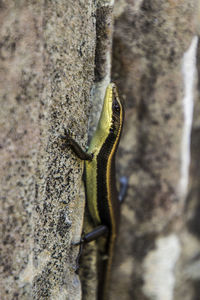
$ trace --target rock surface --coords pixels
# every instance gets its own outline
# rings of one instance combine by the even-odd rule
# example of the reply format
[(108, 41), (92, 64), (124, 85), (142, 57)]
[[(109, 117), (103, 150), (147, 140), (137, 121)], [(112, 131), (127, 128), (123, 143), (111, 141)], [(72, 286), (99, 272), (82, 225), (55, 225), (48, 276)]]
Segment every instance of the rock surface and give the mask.
[[(179, 276), (183, 270), (178, 269), (181, 251), (184, 251), (183, 238), (186, 244), (187, 239), (184, 235), (185, 217), (185, 208), (189, 170), (187, 161), (189, 153), (187, 147), (189, 141), (191, 128), (187, 127), (187, 107), (184, 101), (188, 92), (184, 69), (184, 62), (187, 58), (187, 49), (191, 52), (195, 61), (197, 38), (197, 21), (198, 1), (140, 1), (118, 0), (115, 4), (115, 20), (113, 50), (112, 78), (118, 84), (121, 95), (124, 99), (126, 106), (126, 118), (124, 135), (121, 142), (121, 148), (119, 160), (119, 169), (121, 174), (129, 175), (129, 187), (128, 196), (122, 208), (121, 229), (113, 274), (113, 281), (110, 299), (159, 300), (198, 299), (193, 297), (193, 290), (189, 289), (186, 297), (183, 291), (185, 281), (180, 287)], [(193, 77), (194, 71), (188, 81), (192, 83), (188, 91), (192, 94), (190, 101), (194, 99), (195, 95), (194, 91), (195, 87)], [(185, 145), (183, 140), (187, 137)]]
[(1, 256), (0, 299), (81, 299), (81, 288), (79, 279), (75, 272), (78, 247), (72, 247), (72, 242), (77, 241), (81, 235), (84, 207), (84, 197), (80, 198), (80, 189), (83, 166), (81, 161), (76, 158), (69, 149), (63, 148), (63, 142), (60, 137), (63, 133), (63, 128), (69, 128), (84, 148), (87, 142), (87, 125), (89, 113), (89, 99), (94, 76), (94, 60), (96, 33), (93, 1), (28, 1), (1, 1), (0, 20), (1, 24), (0, 31), (0, 58), (1, 138), (1, 202), (0, 219), (2, 240), (1, 245)]

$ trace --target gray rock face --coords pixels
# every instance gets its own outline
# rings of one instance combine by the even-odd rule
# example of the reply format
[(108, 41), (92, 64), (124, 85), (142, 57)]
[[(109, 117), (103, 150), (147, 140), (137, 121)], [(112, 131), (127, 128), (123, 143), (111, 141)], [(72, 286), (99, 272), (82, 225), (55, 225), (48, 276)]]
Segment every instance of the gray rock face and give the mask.
[(83, 164), (74, 157), (69, 149), (62, 149), (63, 142), (60, 138), (64, 128), (70, 128), (84, 148), (86, 141), (87, 122), (89, 113), (89, 101), (94, 71), (95, 35), (96, 34), (93, 1), (61, 1), (57, 2), (27, 1), (1, 3), (0, 19), (1, 25), (0, 33), (1, 39), (0, 61), (1, 135), (1, 215), (0, 219), (2, 240), (1, 245), (1, 262), (0, 299), (81, 299), (81, 289), (78, 277), (75, 272), (78, 247), (72, 247), (71, 243), (79, 238), (82, 228), (84, 204), (84, 197), (80, 198), (80, 187)]

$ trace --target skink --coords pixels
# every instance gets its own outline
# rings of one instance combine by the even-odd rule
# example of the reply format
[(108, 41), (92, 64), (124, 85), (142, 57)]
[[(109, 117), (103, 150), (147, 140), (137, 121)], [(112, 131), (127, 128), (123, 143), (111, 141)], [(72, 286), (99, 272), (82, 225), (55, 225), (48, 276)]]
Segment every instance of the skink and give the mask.
[(86, 192), (87, 196), (87, 203), (92, 220), (97, 227), (92, 232), (87, 234), (81, 239), (80, 243), (88, 242), (102, 235), (107, 233), (107, 239), (105, 252), (107, 253), (107, 259), (105, 263), (105, 267), (103, 279), (99, 288), (98, 299), (107, 299), (107, 292), (113, 258), (114, 248), (119, 227), (120, 209), (120, 203), (125, 193), (127, 182), (124, 177), (122, 184), (123, 186), (122, 193), (118, 195), (116, 184), (115, 157), (121, 135), (124, 119), (124, 109), (122, 103), (119, 98), (116, 87), (114, 83), (110, 83), (107, 88), (102, 111), (96, 131), (92, 139), (87, 152), (85, 152), (71, 136), (69, 132), (65, 130), (65, 136), (67, 143), (79, 158), (85, 161)]

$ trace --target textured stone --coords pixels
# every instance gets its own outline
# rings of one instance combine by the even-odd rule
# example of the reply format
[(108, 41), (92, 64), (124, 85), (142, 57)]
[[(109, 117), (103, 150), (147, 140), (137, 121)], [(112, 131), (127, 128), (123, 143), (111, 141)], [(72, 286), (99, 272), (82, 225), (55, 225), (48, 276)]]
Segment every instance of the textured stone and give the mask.
[(1, 245), (1, 270), (0, 287), (1, 299), (81, 299), (80, 281), (75, 273), (78, 247), (72, 247), (72, 242), (79, 239), (82, 228), (84, 205), (84, 197), (80, 197), (80, 186), (83, 167), (82, 162), (74, 156), (70, 150), (63, 147), (63, 142), (60, 136), (63, 132), (63, 128), (69, 128), (84, 148), (87, 140), (87, 122), (89, 114), (89, 99), (94, 75), (95, 27), (94, 6), (93, 1), (28, 1), (16, 1), (1, 2), (0, 20), (1, 24), (0, 35), (0, 52), (1, 144), (1, 202), (0, 219), (2, 240)]

